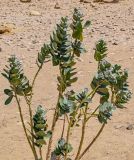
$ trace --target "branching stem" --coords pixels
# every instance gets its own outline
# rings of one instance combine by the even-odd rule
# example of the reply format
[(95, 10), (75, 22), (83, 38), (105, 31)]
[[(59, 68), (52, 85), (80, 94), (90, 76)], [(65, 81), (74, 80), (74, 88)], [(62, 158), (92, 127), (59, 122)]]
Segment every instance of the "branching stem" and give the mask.
[(61, 140), (63, 138), (65, 129), (65, 123), (66, 121), (65, 116), (64, 114), (63, 125), (61, 136)]
[(80, 155), (78, 159), (79, 160), (80, 160), (91, 147), (100, 135), (102, 132), (105, 126), (105, 122), (101, 127), (94, 139), (92, 141), (85, 149)]
[(19, 111), (22, 124), (24, 131), (26, 137), (30, 147), (32, 151), (35, 158), (35, 160), (38, 160), (38, 157), (31, 143), (28, 135), (26, 130), (26, 126), (25, 125), (23, 116), (20, 104), (19, 100), (15, 91), (15, 97), (18, 107)]
[(82, 147), (84, 139), (85, 134), (86, 122), (86, 114), (88, 107), (89, 106), (86, 106), (84, 114), (84, 117), (82, 125), (82, 129), (81, 138), (78, 150), (76, 155), (75, 160), (77, 160), (80, 154)]
[(53, 136), (55, 128), (56, 123), (58, 119), (58, 114), (57, 109), (58, 111), (58, 105), (60, 97), (60, 94), (59, 94), (57, 103), (55, 111), (53, 117), (52, 125), (51, 130), (52, 134), (49, 140), (48, 145), (46, 157), (46, 160), (49, 160), (50, 159), (51, 145), (52, 147)]
[[(33, 90), (35, 83), (37, 77), (39, 73), (42, 68), (43, 63), (38, 69), (34, 77), (31, 87), (31, 94), (29, 99), (24, 95), (25, 100), (28, 106), (29, 110), (30, 119), (31, 133), (33, 135), (34, 134), (33, 131), (33, 117), (31, 105), (32, 100), (33, 96)], [(34, 137), (32, 136), (32, 143), (33, 148), (34, 152), (36, 155), (37, 157), (37, 154), (34, 142)]]

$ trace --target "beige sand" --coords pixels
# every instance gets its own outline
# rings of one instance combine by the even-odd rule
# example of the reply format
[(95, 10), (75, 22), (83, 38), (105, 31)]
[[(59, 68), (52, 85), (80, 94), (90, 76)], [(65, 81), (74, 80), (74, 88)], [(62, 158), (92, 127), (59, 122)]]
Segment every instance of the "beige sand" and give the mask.
[[(17, 55), (24, 63), (25, 72), (31, 81), (37, 68), (35, 63), (37, 54), (44, 42), (48, 42), (49, 36), (55, 26), (55, 23), (58, 22), (61, 16), (69, 15), (70, 16), (74, 7), (81, 8), (82, 12), (86, 15), (85, 18), (92, 20), (92, 25), (85, 35), (85, 42), (88, 53), (82, 56), (80, 61), (78, 63), (78, 71), (79, 81), (75, 84), (74, 89), (79, 90), (90, 85), (90, 81), (95, 73), (96, 69), (96, 63), (93, 58), (93, 48), (96, 41), (102, 38), (107, 42), (109, 49), (108, 59), (112, 62), (121, 64), (124, 68), (128, 68), (129, 72), (129, 80), (132, 91), (134, 90), (134, 0), (122, 0), (118, 3), (104, 3), (100, 4), (96, 3), (92, 3), (92, 0), (87, 0), (88, 3), (80, 3), (79, 0), (34, 0), (30, 3), (22, 3), (18, 0), (0, 0), (0, 26), (5, 26), (12, 29), (10, 33), (0, 34), (0, 72), (1, 72), (9, 56), (13, 54)], [(84, 160), (134, 160), (134, 127), (129, 130), (125, 129), (131, 124), (134, 125), (134, 110), (133, 108), (134, 100), (133, 96), (126, 109), (115, 112), (112, 119), (106, 127), (103, 133), (93, 147), (83, 159)], [(0, 160), (34, 160), (25, 138), (22, 128), (16, 103), (14, 102), (8, 106), (4, 106), (4, 102), (6, 97), (3, 93), (3, 91), (8, 85), (7, 81), (0, 75)], [(53, 108), (55, 105), (57, 95), (56, 86), (56, 77), (58, 73), (56, 68), (52, 68), (51, 63), (48, 63), (43, 69), (36, 82), (34, 99), (33, 104), (33, 109), (39, 104), (44, 105), (47, 109)], [(94, 121), (87, 126), (86, 145), (95, 134), (99, 126), (95, 119)], [(80, 128), (78, 128), (73, 133), (72, 138), (75, 148), (78, 144), (78, 137), (80, 134)], [(22, 108), (27, 121), (28, 119), (27, 108), (23, 100), (22, 102)], [(39, 12), (38, 16), (33, 16), (29, 14), (33, 11), (37, 11)], [(49, 124), (51, 120), (52, 111), (48, 111)], [(57, 140), (59, 134), (58, 124), (55, 137)], [(55, 4), (58, 2), (60, 9), (55, 9)], [(45, 147), (43, 154), (45, 155), (46, 152)], [(62, 124), (62, 120), (58, 122)]]

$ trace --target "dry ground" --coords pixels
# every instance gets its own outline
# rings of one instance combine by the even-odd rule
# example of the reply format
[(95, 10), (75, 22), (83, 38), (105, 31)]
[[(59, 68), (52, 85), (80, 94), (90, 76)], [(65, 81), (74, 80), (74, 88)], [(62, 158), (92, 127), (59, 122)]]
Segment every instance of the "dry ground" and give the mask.
[[(58, 22), (61, 16), (71, 15), (74, 7), (80, 8), (85, 15), (85, 18), (92, 20), (92, 25), (85, 35), (85, 42), (88, 53), (82, 56), (81, 60), (78, 64), (78, 70), (79, 80), (75, 86), (76, 90), (79, 90), (90, 85), (90, 81), (95, 73), (96, 68), (96, 64), (93, 58), (93, 48), (96, 41), (102, 38), (107, 42), (109, 49), (108, 59), (114, 63), (118, 63), (129, 70), (129, 80), (132, 91), (134, 90), (134, 0), (122, 0), (118, 3), (103, 3), (99, 4), (90, 2), (93, 0), (86, 0), (90, 3), (80, 3), (79, 0), (34, 0), (30, 3), (22, 3), (17, 0), (0, 0), (0, 26), (6, 26), (10, 28), (12, 33), (0, 34), (0, 72), (1, 72), (10, 54), (15, 54), (23, 61), (25, 72), (31, 80), (37, 68), (36, 68), (35, 62), (37, 54), (44, 42), (47, 42), (50, 34), (54, 28), (56, 22)], [(134, 160), (134, 128), (127, 130), (126, 127), (130, 124), (134, 125), (134, 111), (133, 107), (134, 99), (133, 96), (126, 109), (115, 112), (113, 118), (106, 127), (100, 138), (93, 147), (83, 159), (84, 160)], [(4, 106), (5, 97), (3, 94), (3, 90), (8, 84), (1, 75), (0, 77), (0, 160), (33, 160), (32, 154), (27, 147), (27, 143), (23, 132), (17, 107), (15, 102), (8, 106)], [(40, 104), (44, 105), (46, 108), (50, 108), (54, 107), (57, 95), (56, 88), (56, 83), (57, 69), (51, 67), (51, 62), (44, 67), (44, 68), (38, 78), (35, 89), (36, 92), (34, 97), (33, 108)], [(91, 125), (87, 126), (87, 142), (94, 136), (97, 129), (99, 127), (96, 121), (92, 121)], [(80, 130), (79, 128), (74, 131), (72, 137), (75, 148), (78, 144), (78, 135), (80, 135)], [(27, 121), (28, 118), (26, 105), (22, 102), (22, 107)], [(38, 16), (31, 16), (30, 13), (33, 10), (37, 11), (42, 15)], [(60, 9), (53, 8), (58, 1)], [(52, 112), (48, 112), (48, 117), (50, 123)], [(56, 138), (59, 133), (58, 124)], [(45, 148), (43, 153), (45, 155)]]

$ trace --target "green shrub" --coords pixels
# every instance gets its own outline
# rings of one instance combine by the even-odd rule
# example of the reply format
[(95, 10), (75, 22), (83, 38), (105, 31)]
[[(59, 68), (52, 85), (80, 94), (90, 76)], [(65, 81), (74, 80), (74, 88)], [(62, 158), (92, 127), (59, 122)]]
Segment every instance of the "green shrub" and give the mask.
[[(124, 105), (128, 102), (131, 97), (131, 93), (128, 89), (128, 74), (126, 70), (122, 70), (121, 66), (117, 64), (113, 65), (106, 60), (107, 54), (107, 45), (103, 40), (99, 40), (96, 45), (95, 50), (94, 58), (98, 63), (97, 72), (92, 81), (90, 89), (86, 88), (78, 93), (73, 90), (71, 90), (71, 86), (78, 80), (76, 68), (76, 58), (81, 56), (85, 52), (86, 52), (83, 46), (83, 33), (84, 29), (91, 25), (89, 20), (84, 23), (83, 16), (79, 11), (75, 8), (71, 24), (70, 25), (67, 17), (61, 19), (60, 23), (56, 25), (56, 29), (50, 37), (50, 43), (43, 46), (37, 57), (37, 61), (38, 69), (33, 79), (32, 83), (28, 80), (23, 71), (22, 66), (19, 60), (14, 56), (8, 59), (9, 64), (4, 70), (3, 75), (8, 81), (11, 88), (3, 90), (8, 97), (4, 104), (8, 105), (14, 98), (16, 100), (18, 107), (23, 127), (26, 137), (34, 156), (34, 160), (43, 160), (42, 150), (44, 146), (47, 147), (46, 160), (54, 159), (63, 160), (80, 160), (90, 148), (94, 143), (99, 136), (102, 131), (104, 127), (110, 119), (114, 110), (118, 108), (124, 108)], [(43, 107), (39, 105), (33, 116), (32, 104), (32, 100), (34, 93), (33, 89), (37, 78), (44, 65), (46, 65), (50, 60), (53, 66), (57, 66), (59, 69), (59, 74), (57, 77), (58, 82), (57, 85), (58, 94), (57, 103), (55, 106), (51, 128), (52, 129), (48, 130), (49, 126), (48, 127), (46, 116), (47, 112), (43, 110)], [(88, 144), (86, 148), (82, 150), (85, 134), (85, 128), (90, 119), (97, 117), (99, 121), (102, 125), (100, 129), (93, 140)], [(79, 127), (77, 126), (81, 127), (81, 133), (80, 140), (76, 155), (74, 157), (70, 157), (69, 154), (73, 149), (70, 139), (70, 132), (72, 128)], [(28, 128), (25, 124), (20, 102), (21, 98), (24, 98), (29, 109), (29, 115), (30, 119), (29, 122), (30, 126)], [(56, 124), (60, 117), (64, 118), (63, 122), (63, 126), (61, 126), (61, 135), (57, 141), (53, 139)], [(99, 105), (97, 105), (92, 113), (88, 112), (91, 107), (93, 98), (97, 95), (101, 96), (100, 97)], [(53, 141), (58, 142), (54, 150), (52, 150), (52, 145)], [(67, 132), (65, 129), (65, 124), (67, 124)]]

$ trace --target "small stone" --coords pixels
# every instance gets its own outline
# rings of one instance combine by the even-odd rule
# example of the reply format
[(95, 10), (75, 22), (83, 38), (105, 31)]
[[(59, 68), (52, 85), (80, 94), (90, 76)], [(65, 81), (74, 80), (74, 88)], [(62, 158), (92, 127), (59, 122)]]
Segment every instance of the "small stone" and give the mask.
[(2, 49), (0, 46), (0, 51), (1, 53)]
[(58, 2), (56, 3), (54, 8), (56, 9), (60, 9), (60, 6)]
[(118, 45), (118, 43), (117, 42), (113, 42), (112, 45)]
[(120, 31), (125, 31), (125, 29), (123, 28), (121, 28)]
[(35, 44), (38, 42), (35, 40), (33, 40), (32, 43)]
[(26, 3), (31, 2), (31, 0), (20, 0), (20, 2)]
[(31, 12), (30, 10), (30, 15), (33, 16), (40, 16), (42, 14), (40, 12), (33, 10)]
[(11, 32), (11, 29), (5, 26), (1, 26), (3, 27), (0, 27), (0, 34), (8, 33)]
[(114, 0), (111, 2), (116, 3), (120, 2), (118, 1), (120, 0)]
[(85, 0), (80, 0), (80, 2), (87, 3), (91, 3), (89, 1)]
[(128, 125), (126, 129), (129, 130), (133, 130), (134, 129), (134, 125), (133, 124), (129, 124), (131, 125)]
[(95, 4), (91, 3), (90, 2), (90, 6), (95, 9), (97, 9), (97, 6)]

